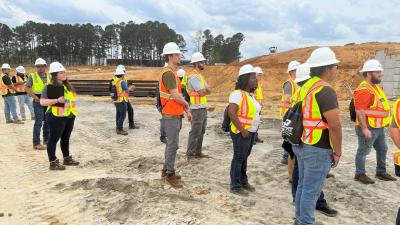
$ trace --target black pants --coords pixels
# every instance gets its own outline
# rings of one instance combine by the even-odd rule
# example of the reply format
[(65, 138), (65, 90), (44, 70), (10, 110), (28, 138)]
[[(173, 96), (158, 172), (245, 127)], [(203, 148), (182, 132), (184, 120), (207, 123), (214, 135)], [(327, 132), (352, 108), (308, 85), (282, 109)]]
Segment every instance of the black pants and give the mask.
[(69, 141), (74, 125), (75, 117), (69, 118), (71, 117), (57, 117), (50, 113), (46, 113), (46, 118), (48, 123), (49, 129), (49, 137), (47, 145), (47, 149), (48, 157), (50, 162), (56, 160), (56, 147), (59, 140), (61, 139), (60, 145), (63, 157), (69, 156)]
[(130, 102), (128, 100), (127, 104), (127, 108), (128, 116), (129, 126), (133, 126), (134, 124), (134, 111), (132, 106)]
[(396, 225), (400, 225), (400, 208), (399, 208), (396, 221)]

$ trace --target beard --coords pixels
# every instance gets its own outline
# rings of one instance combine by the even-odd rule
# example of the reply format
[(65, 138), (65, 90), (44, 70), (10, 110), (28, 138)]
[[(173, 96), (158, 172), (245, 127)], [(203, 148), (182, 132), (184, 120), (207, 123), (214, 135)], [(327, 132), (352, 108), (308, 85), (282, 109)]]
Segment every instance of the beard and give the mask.
[(382, 81), (377, 78), (373, 76), (371, 78), (371, 82), (374, 84), (380, 84), (381, 82)]

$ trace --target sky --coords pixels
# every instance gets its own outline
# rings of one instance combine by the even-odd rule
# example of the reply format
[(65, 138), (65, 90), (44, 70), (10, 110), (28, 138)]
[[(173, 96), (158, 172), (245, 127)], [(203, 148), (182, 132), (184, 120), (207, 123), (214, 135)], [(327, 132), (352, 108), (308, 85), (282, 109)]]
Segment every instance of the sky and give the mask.
[(200, 1), (190, 0), (176, 0), (172, 1), (154, 0), (45, 0), (38, 1), (26, 0), (0, 0), (0, 23), (4, 23), (12, 27), (18, 26), (29, 20), (51, 23), (89, 23), (102, 25), (132, 21), (139, 23), (150, 20), (163, 22), (185, 37), (189, 54), (194, 50), (193, 37), (198, 30), (210, 29), (215, 37), (220, 33), (227, 37), (239, 32), (244, 34), (245, 40), (240, 49), (243, 59), (266, 54), (270, 46), (277, 46), (278, 51), (282, 51), (309, 46), (343, 45), (347, 43), (361, 43), (371, 41), (400, 41), (400, 15), (399, 10), (400, 0), (338, 0), (332, 1), (318, 0), (248, 0), (244, 1), (234, 0), (204, 0)]

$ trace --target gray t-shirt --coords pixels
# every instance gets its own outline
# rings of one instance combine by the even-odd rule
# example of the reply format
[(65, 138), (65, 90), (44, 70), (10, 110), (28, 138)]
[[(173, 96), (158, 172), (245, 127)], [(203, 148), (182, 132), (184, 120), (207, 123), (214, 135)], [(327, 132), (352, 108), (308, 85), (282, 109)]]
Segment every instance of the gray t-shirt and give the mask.
[(41, 98), (48, 99), (47, 88), (47, 84), (43, 89), (41, 94)]
[[(33, 84), (33, 79), (32, 81), (33, 77), (32, 79), (33, 72), (30, 76), (29, 75), (25, 85), (26, 86), (30, 88), (32, 88)], [(40, 76), (44, 84), (46, 84), (47, 80), (47, 74), (44, 74), (44, 76)]]
[(200, 80), (196, 77), (195, 76), (191, 77), (188, 81), (189, 87), (191, 90), (200, 91), (202, 89)]
[(284, 94), (285, 95), (290, 95), (291, 97), (292, 93), (292, 86), (290, 82), (286, 82), (286, 84), (285, 82), (283, 86)]

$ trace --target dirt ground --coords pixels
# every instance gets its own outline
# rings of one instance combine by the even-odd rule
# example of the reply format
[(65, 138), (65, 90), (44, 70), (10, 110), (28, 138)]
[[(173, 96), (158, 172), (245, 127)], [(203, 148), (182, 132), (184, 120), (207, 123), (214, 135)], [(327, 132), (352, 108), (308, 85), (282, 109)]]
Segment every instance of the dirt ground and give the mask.
[[(115, 110), (108, 98), (101, 98), (78, 96), (77, 108), (79, 112), (71, 139), (71, 154), (82, 163), (77, 167), (69, 167), (64, 171), (49, 171), (46, 151), (33, 150), (31, 141), (33, 121), (26, 121), (24, 125), (5, 124), (3, 114), (0, 118), (0, 215), (4, 214), (0, 219), (0, 225), (36, 224), (41, 225), (64, 225), (175, 224), (292, 224), (294, 214), (289, 183), (286, 176), (286, 167), (280, 164), (282, 152), (278, 120), (264, 117), (259, 132), (261, 137), (265, 142), (254, 146), (248, 165), (249, 181), (258, 189), (248, 197), (239, 197), (229, 193), (229, 170), (232, 157), (232, 146), (230, 138), (219, 130), (222, 114), (221, 110), (210, 111), (204, 145), (204, 149), (212, 158), (202, 160), (194, 164), (188, 164), (185, 157), (189, 125), (188, 121), (184, 122), (180, 137), (180, 146), (176, 163), (177, 169), (184, 179), (184, 189), (176, 190), (165, 184), (159, 177), (163, 162), (164, 145), (159, 140), (159, 114), (153, 105), (153, 99), (132, 99), (135, 110), (135, 119), (141, 129), (129, 130), (129, 136), (116, 136), (115, 131)], [(354, 159), (357, 143), (353, 128), (344, 115), (344, 130), (343, 156), (338, 168), (331, 171), (336, 177), (327, 179), (324, 190), (329, 204), (339, 211), (339, 215), (333, 219), (316, 212), (317, 220), (327, 224), (380, 224), (394, 224), (400, 198), (396, 191), (400, 187), (399, 182), (384, 182), (377, 180), (375, 184), (366, 186), (353, 181), (354, 171)], [(373, 151), (367, 159), (367, 172), (373, 177), (376, 163)], [(388, 153), (388, 171), (393, 174), (393, 160)], [(0, 111), (3, 112), (3, 103), (0, 101)], [(56, 154), (61, 157), (59, 147)], [(390, 150), (394, 149), (390, 142)]]

